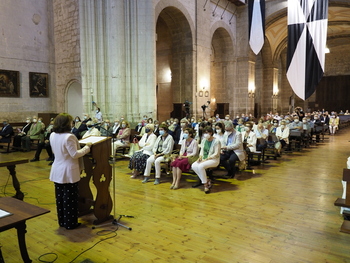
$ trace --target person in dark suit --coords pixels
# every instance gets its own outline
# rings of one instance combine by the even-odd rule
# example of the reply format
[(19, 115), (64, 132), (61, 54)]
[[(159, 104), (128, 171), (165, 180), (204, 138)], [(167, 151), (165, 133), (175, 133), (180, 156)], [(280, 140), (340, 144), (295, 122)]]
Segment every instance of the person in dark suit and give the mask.
[(11, 137), (14, 133), (13, 131), (13, 127), (9, 124), (9, 120), (7, 119), (6, 118), (3, 122), (3, 127), (0, 131), (0, 142), (4, 143), (8, 143), (11, 142)]
[(23, 136), (27, 136), (26, 135), (29, 131), (32, 124), (31, 119), (28, 117), (26, 120), (26, 124), (21, 128), (23, 129), (18, 129), (18, 133), (14, 138), (13, 143), (13, 147), (20, 148), (21, 148), (21, 140)]

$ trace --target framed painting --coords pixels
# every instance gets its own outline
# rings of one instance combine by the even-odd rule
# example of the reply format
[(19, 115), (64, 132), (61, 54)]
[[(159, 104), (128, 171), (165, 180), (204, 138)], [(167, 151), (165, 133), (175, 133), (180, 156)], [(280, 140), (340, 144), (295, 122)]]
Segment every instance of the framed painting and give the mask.
[(29, 72), (29, 81), (30, 97), (48, 97), (49, 92), (48, 81), (48, 74), (46, 73)]
[(1, 70), (0, 71), (0, 97), (18, 97), (20, 96), (20, 92), (19, 71)]

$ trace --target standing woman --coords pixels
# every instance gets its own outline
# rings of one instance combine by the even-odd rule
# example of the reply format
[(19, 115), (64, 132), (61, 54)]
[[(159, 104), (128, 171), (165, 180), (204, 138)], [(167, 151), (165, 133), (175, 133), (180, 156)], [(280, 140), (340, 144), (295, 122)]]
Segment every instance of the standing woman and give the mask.
[(183, 138), (184, 138), (181, 144), (181, 148), (179, 154), (179, 156), (171, 163), (173, 176), (173, 181), (171, 186), (170, 189), (178, 189), (182, 173), (183, 172), (187, 172), (191, 169), (191, 164), (189, 158), (194, 158), (197, 156), (198, 152), (198, 144), (196, 140), (194, 138), (194, 130), (191, 128), (185, 128), (184, 132), (183, 133)]
[(213, 137), (213, 130), (210, 126), (203, 129), (203, 139), (201, 145), (201, 150), (199, 155), (199, 159), (194, 163), (192, 164), (192, 168), (198, 176), (204, 186), (204, 190), (206, 194), (210, 193), (211, 181), (207, 179), (207, 175), (205, 169), (216, 167), (220, 164), (220, 153), (221, 145), (219, 140)]
[(81, 157), (90, 152), (91, 143), (87, 143), (81, 150), (78, 140), (74, 134), (70, 133), (73, 123), (72, 115), (61, 113), (54, 119), (53, 131), (50, 136), (50, 143), (55, 156), (55, 160), (52, 166), (49, 179), (55, 183), (55, 188), (57, 212), (59, 225), (68, 229), (73, 229), (79, 226), (78, 219), (78, 183), (80, 180), (80, 174), (83, 167), (83, 161)]

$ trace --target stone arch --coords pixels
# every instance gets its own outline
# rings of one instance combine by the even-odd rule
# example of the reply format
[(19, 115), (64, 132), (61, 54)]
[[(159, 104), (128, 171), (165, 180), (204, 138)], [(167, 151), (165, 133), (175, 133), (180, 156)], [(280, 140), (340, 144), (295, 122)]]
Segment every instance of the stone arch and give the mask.
[[(183, 117), (182, 105), (185, 100), (191, 100), (193, 91), (194, 75), (194, 65), (193, 32), (187, 11), (187, 17), (179, 8), (172, 6), (167, 6), (159, 12), (156, 23), (156, 66), (157, 96), (157, 105), (158, 119), (166, 119), (170, 117), (169, 112), (174, 116), (179, 117)], [(162, 1), (163, 4), (169, 1)], [(180, 5), (182, 9), (184, 8)]]
[(78, 116), (82, 117), (83, 111), (83, 104), (82, 87), (81, 83), (77, 80), (73, 79), (68, 82), (66, 86), (66, 90), (65, 95), (66, 98), (64, 107), (66, 112), (73, 116), (73, 117)]
[(212, 49), (210, 69), (210, 93), (212, 99), (210, 107), (212, 111), (210, 115), (213, 115), (215, 110), (222, 119), (226, 114), (230, 114), (230, 110), (233, 106), (232, 100), (234, 79), (234, 52), (233, 43), (231, 35), (227, 29), (223, 27), (217, 27), (213, 33), (211, 39), (211, 45)]

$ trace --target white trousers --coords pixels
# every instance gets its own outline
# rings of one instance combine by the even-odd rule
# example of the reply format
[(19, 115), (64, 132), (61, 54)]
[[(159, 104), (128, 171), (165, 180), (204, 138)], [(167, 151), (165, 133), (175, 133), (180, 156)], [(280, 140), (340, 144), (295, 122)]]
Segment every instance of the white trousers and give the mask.
[(330, 124), (329, 129), (331, 134), (334, 134), (336, 132), (337, 126), (331, 126)]
[(144, 174), (144, 176), (150, 176), (151, 169), (152, 167), (153, 162), (155, 166), (155, 178), (160, 178), (161, 174), (161, 162), (164, 162), (164, 158), (165, 157), (161, 156), (155, 159), (155, 155), (151, 155), (147, 160), (146, 166)]
[(214, 160), (212, 159), (204, 161), (203, 161), (199, 163), (196, 160), (196, 162), (192, 164), (192, 168), (194, 171), (198, 176), (203, 184), (207, 183), (207, 175), (205, 169), (217, 167), (219, 165), (220, 161), (219, 159)]

